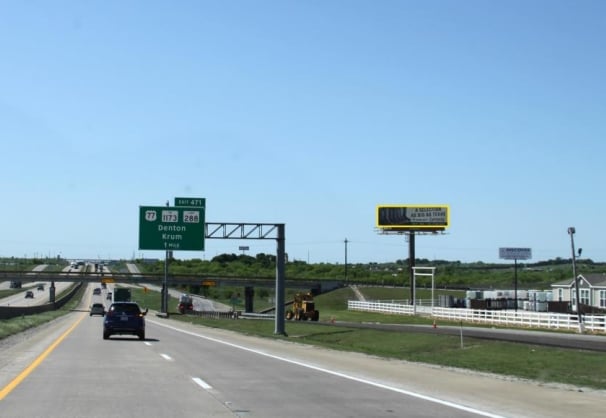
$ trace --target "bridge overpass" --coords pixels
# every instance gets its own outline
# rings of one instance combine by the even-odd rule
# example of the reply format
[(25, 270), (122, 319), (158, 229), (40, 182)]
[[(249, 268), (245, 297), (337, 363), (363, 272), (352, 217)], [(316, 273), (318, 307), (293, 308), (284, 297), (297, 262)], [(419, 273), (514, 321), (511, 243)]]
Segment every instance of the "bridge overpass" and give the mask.
[[(124, 273), (64, 272), (0, 271), (0, 281), (19, 281), (23, 283), (43, 281), (50, 282), (66, 282), (99, 283), (103, 281), (109, 283), (135, 284), (139, 283), (162, 284), (164, 280), (164, 274)], [(275, 277), (244, 277), (204, 275), (184, 275), (168, 274), (168, 286), (187, 285), (212, 286), (230, 286), (243, 287), (247, 286), (275, 288)], [(311, 289), (316, 288), (321, 292), (334, 289), (342, 286), (341, 281), (328, 281), (320, 279), (285, 279), (286, 288)]]

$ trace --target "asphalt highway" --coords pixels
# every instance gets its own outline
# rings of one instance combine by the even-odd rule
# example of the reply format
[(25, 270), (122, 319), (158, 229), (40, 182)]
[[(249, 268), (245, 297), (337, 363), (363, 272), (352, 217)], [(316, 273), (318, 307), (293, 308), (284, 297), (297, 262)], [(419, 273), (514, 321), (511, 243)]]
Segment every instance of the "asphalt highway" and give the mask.
[(86, 308), (93, 300), (91, 286), (82, 307), (83, 312), (74, 312), (40, 328), (0, 341), (0, 417), (42, 417), (51, 418), (125, 416), (172, 417), (178, 416), (282, 418), (286, 416), (304, 416), (328, 418), (407, 417), (566, 417), (571, 416), (606, 417), (606, 399), (603, 392), (571, 389), (399, 361), (382, 359), (364, 355), (316, 348), (291, 341), (276, 341), (202, 327), (148, 314), (146, 341), (128, 336), (113, 336), (108, 340), (102, 340), (102, 317), (89, 317)]

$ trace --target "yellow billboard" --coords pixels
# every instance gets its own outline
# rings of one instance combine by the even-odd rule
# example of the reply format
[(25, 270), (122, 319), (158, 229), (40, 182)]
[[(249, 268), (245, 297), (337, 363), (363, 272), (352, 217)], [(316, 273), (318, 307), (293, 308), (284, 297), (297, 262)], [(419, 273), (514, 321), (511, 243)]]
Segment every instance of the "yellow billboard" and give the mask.
[(382, 229), (409, 230), (442, 230), (449, 227), (450, 215), (449, 205), (413, 205), (391, 204), (384, 205), (378, 205), (376, 209), (376, 227)]

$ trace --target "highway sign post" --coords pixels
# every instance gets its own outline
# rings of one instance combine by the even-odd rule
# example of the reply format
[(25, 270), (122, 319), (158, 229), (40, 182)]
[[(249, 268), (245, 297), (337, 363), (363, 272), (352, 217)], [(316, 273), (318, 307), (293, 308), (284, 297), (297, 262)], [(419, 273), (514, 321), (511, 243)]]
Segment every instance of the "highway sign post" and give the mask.
[(499, 248), (499, 258), (504, 259), (514, 260), (514, 303), (515, 311), (517, 312), (518, 305), (517, 290), (518, 286), (517, 269), (517, 259), (526, 260), (531, 258), (532, 252), (530, 248), (503, 247)]

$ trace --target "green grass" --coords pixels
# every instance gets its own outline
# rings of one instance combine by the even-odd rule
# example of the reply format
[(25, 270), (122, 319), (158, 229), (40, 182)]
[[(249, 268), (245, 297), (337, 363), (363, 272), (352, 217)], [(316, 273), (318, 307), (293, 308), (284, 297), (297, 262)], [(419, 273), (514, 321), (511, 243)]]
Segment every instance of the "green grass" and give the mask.
[[(82, 286), (71, 301), (67, 303), (61, 308), (55, 311), (51, 311), (33, 315), (26, 315), (5, 320), (0, 321), (0, 339), (5, 338), (9, 336), (46, 323), (66, 314), (75, 309), (79, 304), (84, 292), (85, 286)], [(56, 296), (59, 298), (64, 294), (70, 290), (67, 289)]]

